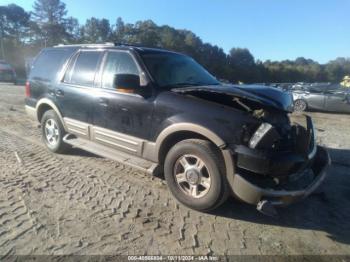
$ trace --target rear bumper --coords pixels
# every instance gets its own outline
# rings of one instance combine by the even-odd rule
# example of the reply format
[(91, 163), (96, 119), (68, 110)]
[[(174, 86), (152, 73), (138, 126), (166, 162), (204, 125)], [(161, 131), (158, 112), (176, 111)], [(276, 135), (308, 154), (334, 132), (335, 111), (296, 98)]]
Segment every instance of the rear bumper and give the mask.
[(263, 200), (268, 200), (272, 205), (279, 206), (287, 205), (302, 199), (309, 195), (318, 188), (326, 176), (326, 170), (330, 163), (330, 158), (327, 151), (322, 147), (317, 147), (315, 151), (315, 156), (309, 164), (312, 164), (300, 172), (305, 172), (305, 170), (309, 170), (313, 172), (313, 180), (309, 184), (305, 185), (301, 188), (292, 190), (282, 189), (278, 189), (266, 188), (255, 183), (251, 181), (241, 174), (234, 174), (233, 184), (231, 185), (234, 195), (241, 200), (247, 203), (252, 204), (257, 204)]
[(37, 122), (37, 115), (36, 108), (34, 107), (30, 107), (32, 106), (25, 105), (25, 110), (27, 114), (32, 120), (36, 120)]

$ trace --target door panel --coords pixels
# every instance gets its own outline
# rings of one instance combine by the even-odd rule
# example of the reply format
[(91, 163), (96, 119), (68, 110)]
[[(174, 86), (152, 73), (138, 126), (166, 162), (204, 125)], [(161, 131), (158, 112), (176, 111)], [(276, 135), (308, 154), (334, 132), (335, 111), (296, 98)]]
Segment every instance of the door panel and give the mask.
[(308, 104), (308, 107), (315, 109), (324, 110), (325, 104), (325, 95), (322, 93), (309, 93), (304, 95)]
[[(62, 81), (51, 91), (55, 94), (56, 100), (62, 112), (63, 117), (84, 123), (92, 123), (92, 113), (94, 98), (94, 80), (102, 55), (102, 51), (90, 50), (88, 51), (81, 51), (72, 59), (64, 76)], [(80, 132), (76, 132), (78, 136)]]
[(152, 120), (153, 106), (153, 101), (149, 100), (137, 95), (129, 94), (125, 94), (110, 90), (100, 90), (95, 97), (93, 114), (94, 116), (93, 121), (94, 125), (108, 129), (117, 132), (143, 139), (149, 139), (149, 128)]
[(150, 126), (152, 119), (153, 107), (154, 107), (152, 98), (145, 98), (135, 93), (133, 94), (121, 92), (113, 88), (113, 76), (117, 74), (135, 74), (139, 75), (140, 71), (135, 59), (128, 52), (120, 51), (111, 51), (106, 54), (105, 64), (103, 66), (101, 81), (101, 87), (96, 92), (93, 111), (93, 124), (96, 126), (129, 136), (141, 139), (149, 139)]
[[(63, 117), (66, 117), (75, 120), (87, 123), (92, 123), (92, 117), (91, 117), (93, 97), (91, 93), (91, 88), (88, 88), (73, 86), (66, 84), (61, 84), (57, 86), (55, 92), (54, 90), (57, 103), (61, 111)], [(62, 93), (60, 96), (58, 93), (60, 90)]]
[(350, 106), (349, 93), (348, 93), (344, 91), (334, 90), (336, 91), (328, 91), (326, 95), (326, 107), (327, 111), (342, 112), (350, 112)]

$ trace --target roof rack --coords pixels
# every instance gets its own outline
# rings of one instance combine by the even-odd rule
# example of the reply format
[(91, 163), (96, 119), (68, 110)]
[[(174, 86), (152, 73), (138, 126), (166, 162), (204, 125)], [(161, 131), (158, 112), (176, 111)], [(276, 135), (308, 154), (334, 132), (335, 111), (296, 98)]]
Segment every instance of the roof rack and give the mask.
[(148, 47), (139, 43), (130, 43), (112, 42), (106, 42), (106, 43), (88, 44), (70, 44), (66, 45), (64, 44), (59, 44), (53, 47), (92, 47), (114, 47), (112, 46), (119, 47), (127, 47), (144, 48), (148, 48), (161, 49), (165, 49), (162, 47)]
[(105, 42), (107, 43), (93, 44), (67, 44), (69, 45), (64, 44), (60, 44), (53, 46), (56, 47), (99, 47), (103, 46), (101, 47), (108, 46), (115, 46), (115, 44), (110, 42)]

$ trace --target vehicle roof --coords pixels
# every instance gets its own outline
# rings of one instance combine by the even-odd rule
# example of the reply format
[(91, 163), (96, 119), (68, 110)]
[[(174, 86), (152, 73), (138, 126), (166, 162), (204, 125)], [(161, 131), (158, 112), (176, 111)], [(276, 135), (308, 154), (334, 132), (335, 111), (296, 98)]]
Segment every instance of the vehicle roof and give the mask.
[(104, 44), (84, 44), (64, 45), (59, 45), (52, 47), (55, 48), (71, 48), (76, 49), (87, 48), (85, 49), (94, 48), (107, 49), (126, 50), (134, 50), (141, 53), (167, 53), (182, 54), (177, 52), (160, 48), (149, 47), (137, 45), (127, 44), (110, 43), (106, 43)]

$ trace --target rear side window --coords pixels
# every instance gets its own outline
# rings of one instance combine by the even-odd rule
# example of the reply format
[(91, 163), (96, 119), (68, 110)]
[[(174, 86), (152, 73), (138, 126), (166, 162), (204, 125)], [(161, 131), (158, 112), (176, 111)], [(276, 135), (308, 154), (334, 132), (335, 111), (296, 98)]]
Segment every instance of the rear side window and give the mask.
[(120, 52), (116, 51), (114, 52), (110, 52), (108, 53), (103, 72), (102, 79), (102, 87), (105, 88), (113, 88), (113, 84), (114, 76), (117, 74), (130, 74), (139, 75), (139, 72), (136, 64), (131, 55), (125, 52)]
[(78, 85), (91, 86), (93, 85), (97, 67), (101, 56), (101, 52), (97, 51), (83, 51), (79, 53), (79, 54), (76, 60), (72, 62), (67, 71), (64, 78), (64, 82)]
[(31, 69), (30, 73), (30, 77), (39, 80), (50, 81), (54, 79), (56, 75), (61, 68), (63, 64), (70, 56), (75, 50), (70, 49), (58, 48), (57, 49), (43, 50), (39, 55), (35, 61)]

